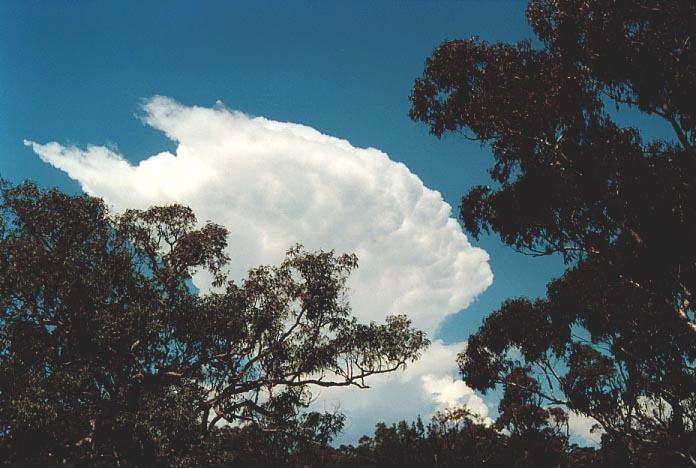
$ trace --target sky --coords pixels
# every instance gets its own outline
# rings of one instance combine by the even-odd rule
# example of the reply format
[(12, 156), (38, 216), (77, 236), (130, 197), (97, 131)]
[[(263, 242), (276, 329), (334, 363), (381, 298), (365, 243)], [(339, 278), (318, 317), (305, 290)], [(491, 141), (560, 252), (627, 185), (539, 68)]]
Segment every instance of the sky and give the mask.
[[(496, 395), (476, 395), (458, 378), (455, 357), (485, 316), (510, 297), (543, 295), (547, 281), (562, 271), (560, 258), (529, 258), (503, 245), (494, 235), (476, 240), (463, 231), (456, 217), (460, 197), (474, 185), (488, 183), (489, 150), (452, 134), (438, 140), (408, 117), (410, 89), (430, 53), (444, 40), (477, 36), (490, 42), (532, 39), (521, 1), (401, 1), (355, 2), (218, 2), (0, 1), (0, 177), (16, 182), (31, 179), (39, 185), (103, 197), (115, 211), (179, 201), (192, 207), (202, 221), (210, 219), (230, 229), (231, 276), (241, 278), (250, 266), (278, 262), (285, 250), (298, 241), (312, 249), (333, 249), (358, 253), (360, 267), (350, 282), (352, 310), (360, 320), (382, 320), (387, 314), (406, 313), (434, 342), (422, 359), (402, 373), (375, 380), (370, 390), (343, 389), (318, 393), (315, 408), (344, 410), (349, 420), (340, 441), (355, 443), (360, 435), (373, 433), (375, 423), (414, 419), (450, 405), (466, 405), (484, 419), (496, 415)], [(199, 273), (193, 281), (204, 292), (210, 279)], [(577, 421), (577, 434), (585, 434), (587, 421)]]

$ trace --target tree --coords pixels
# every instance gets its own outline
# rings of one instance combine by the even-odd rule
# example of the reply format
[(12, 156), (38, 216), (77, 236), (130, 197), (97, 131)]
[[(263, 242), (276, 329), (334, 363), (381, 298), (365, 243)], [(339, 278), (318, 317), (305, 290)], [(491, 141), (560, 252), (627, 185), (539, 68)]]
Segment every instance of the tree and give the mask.
[[(3, 183), (0, 195), (0, 459), (13, 466), (64, 464), (102, 466), (227, 465), (244, 450), (233, 450), (257, 432), (292, 442), (279, 445), (286, 452), (303, 443), (326, 443), (342, 428), (343, 416), (302, 412), (312, 398), (312, 388), (338, 386), (366, 387), (366, 377), (396, 370), (417, 357), (428, 341), (404, 316), (389, 316), (384, 324), (360, 324), (352, 317), (345, 296), (345, 280), (358, 263), (354, 256), (292, 248), (278, 267), (256, 267), (240, 285), (225, 278), (226, 228), (208, 222), (198, 230), (192, 210), (176, 205), (111, 215), (100, 199), (40, 190), (30, 183), (16, 186)], [(207, 270), (214, 278), (212, 291), (199, 296), (190, 285), (192, 273)]]
[[(484, 232), (496, 232), (505, 243), (529, 255), (562, 255), (568, 267), (564, 275), (549, 284), (546, 298), (534, 300), (510, 299), (488, 317), (458, 359), (463, 377), (473, 387), (484, 392), (500, 384), (517, 385), (542, 397), (546, 404), (560, 405), (596, 419), (605, 432), (605, 444), (657, 465), (696, 465), (696, 320), (693, 295), (696, 290), (696, 162), (696, 3), (689, 1), (612, 0), (604, 3), (585, 0), (532, 0), (526, 15), (541, 44), (537, 49), (530, 42), (490, 44), (477, 38), (444, 42), (427, 60), (423, 76), (416, 80), (411, 96), (411, 118), (427, 123), (435, 136), (454, 131), (491, 148), (496, 163), (490, 170), (492, 186), (474, 186), (462, 200), (460, 214), (466, 228), (476, 239)], [(613, 107), (665, 121), (675, 137), (649, 140), (638, 128), (619, 125), (609, 110)], [(531, 378), (527, 383), (511, 382), (509, 376), (526, 371)]]
[[(430, 423), (424, 425), (420, 418), (414, 423), (409, 424), (404, 421), (388, 426), (383, 423), (378, 423), (373, 437), (363, 436), (357, 447), (343, 446), (333, 453), (331, 466), (350, 467), (504, 467), (540, 467), (553, 466), (596, 467), (616, 465), (604, 465), (600, 452), (590, 448), (582, 448), (569, 444), (566, 436), (558, 431), (558, 421), (553, 418), (538, 418), (544, 411), (538, 407), (533, 411), (512, 416), (508, 411), (496, 427), (489, 425), (472, 416), (465, 408), (451, 408), (435, 414)], [(528, 407), (534, 396), (529, 394), (520, 398), (526, 402), (518, 405), (508, 405), (507, 409)], [(508, 434), (501, 430), (502, 426), (508, 428)], [(518, 398), (521, 393), (514, 390)], [(515, 420), (515, 424), (510, 424), (511, 419)], [(508, 400), (516, 399), (508, 395)]]

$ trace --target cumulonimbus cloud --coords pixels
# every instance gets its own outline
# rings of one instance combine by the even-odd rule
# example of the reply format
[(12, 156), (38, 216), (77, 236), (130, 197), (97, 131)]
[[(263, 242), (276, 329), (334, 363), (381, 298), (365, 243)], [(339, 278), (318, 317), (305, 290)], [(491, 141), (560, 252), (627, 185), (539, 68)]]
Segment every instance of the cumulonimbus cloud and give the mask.
[[(289, 246), (300, 242), (308, 248), (357, 253), (360, 266), (350, 280), (352, 312), (361, 320), (381, 320), (388, 314), (408, 314), (415, 326), (433, 335), (446, 316), (460, 311), (491, 284), (493, 278), (486, 252), (470, 244), (439, 192), (428, 188), (403, 164), (394, 161), (376, 148), (356, 148), (347, 141), (323, 134), (304, 125), (274, 121), (229, 110), (220, 104), (210, 108), (183, 105), (169, 98), (159, 96), (144, 101), (142, 121), (165, 134), (178, 145), (174, 154), (165, 151), (134, 164), (105, 146), (73, 147), (53, 142), (45, 144), (25, 141), (41, 158), (78, 181), (86, 193), (104, 198), (116, 211), (177, 202), (190, 206), (201, 220), (212, 220), (230, 229), (228, 252), (232, 258), (231, 277), (241, 279), (250, 267), (278, 263)], [(438, 356), (447, 348), (451, 362), (446, 375), (421, 370), (418, 376), (411, 370), (396, 379), (423, 392), (426, 384), (451, 376), (455, 346), (437, 347)], [(208, 287), (210, 278), (198, 273), (193, 282), (204, 291)], [(441, 404), (442, 394), (430, 394), (433, 408)], [(352, 403), (348, 401), (341, 404), (348, 414)], [(364, 400), (352, 402), (363, 407)], [(406, 408), (402, 417), (411, 417)]]

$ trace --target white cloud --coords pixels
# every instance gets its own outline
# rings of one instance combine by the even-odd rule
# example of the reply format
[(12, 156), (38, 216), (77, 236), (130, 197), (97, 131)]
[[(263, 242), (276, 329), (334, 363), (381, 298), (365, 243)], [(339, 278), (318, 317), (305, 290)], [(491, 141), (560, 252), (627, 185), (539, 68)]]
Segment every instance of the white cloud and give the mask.
[(593, 429), (599, 424), (598, 421), (591, 417), (572, 411), (566, 409), (568, 416), (568, 425), (570, 434), (580, 439), (586, 444), (593, 445), (599, 445), (601, 442), (601, 437), (604, 431), (601, 428)]
[(465, 407), (485, 423), (489, 424), (493, 422), (488, 416), (489, 408), (459, 377), (455, 356), (463, 347), (463, 343), (444, 344), (441, 340), (433, 340), (431, 346), (418, 361), (408, 366), (405, 372), (378, 376), (369, 382), (370, 388), (361, 390), (346, 388), (321, 389), (318, 401), (314, 405), (314, 409), (332, 411), (337, 407), (348, 415), (345, 432), (340, 439), (341, 442), (355, 443), (359, 437), (365, 434), (371, 435), (377, 422), (395, 423), (401, 420), (414, 421), (419, 414), (426, 422), (436, 411), (451, 407)]
[(464, 381), (459, 378), (448, 376), (438, 377), (432, 374), (427, 374), (421, 377), (425, 391), (439, 405), (439, 409), (443, 409), (457, 407), (465, 407), (474, 415), (491, 423), (490, 418), (487, 418), (488, 412), (488, 407), (483, 401)]
[[(162, 152), (133, 165), (113, 149), (101, 146), (69, 147), (53, 142), (46, 144), (25, 141), (41, 158), (79, 182), (86, 193), (101, 197), (117, 210), (178, 202), (190, 206), (201, 220), (212, 220), (228, 227), (232, 278), (241, 279), (248, 269), (259, 264), (278, 264), (287, 248), (298, 241), (310, 249), (331, 249), (358, 254), (360, 266), (350, 280), (352, 312), (361, 320), (381, 320), (388, 314), (408, 314), (418, 328), (433, 334), (446, 316), (460, 311), (493, 282), (486, 251), (471, 246), (439, 192), (429, 189), (403, 164), (394, 161), (378, 149), (353, 147), (348, 141), (325, 135), (304, 125), (274, 121), (225, 109), (219, 104), (212, 108), (185, 106), (162, 96), (145, 101), (143, 121), (177, 143), (176, 153)], [(423, 386), (444, 378), (451, 379), (455, 356), (460, 347), (435, 344), (422, 359), (403, 374), (384, 379), (387, 395), (425, 395), (431, 410), (442, 405), (442, 399), (457, 400), (464, 387), (450, 383), (451, 393), (426, 393)], [(352, 391), (342, 404), (350, 419), (353, 408), (381, 404), (367, 393)], [(440, 373), (421, 365), (435, 356), (447, 363)], [(193, 280), (203, 291), (209, 286), (210, 278), (200, 273)], [(409, 417), (407, 409), (418, 405), (404, 401), (398, 417)], [(370, 424), (380, 419), (373, 411), (369, 413)]]

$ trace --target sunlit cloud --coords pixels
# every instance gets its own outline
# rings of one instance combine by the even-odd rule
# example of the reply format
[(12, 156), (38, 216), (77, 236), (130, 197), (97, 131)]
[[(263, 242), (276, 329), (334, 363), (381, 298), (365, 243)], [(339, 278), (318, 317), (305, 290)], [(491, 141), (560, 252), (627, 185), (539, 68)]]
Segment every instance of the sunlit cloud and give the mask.
[[(428, 188), (407, 167), (374, 148), (355, 148), (348, 141), (323, 134), (308, 126), (274, 121), (229, 110), (220, 104), (210, 107), (185, 106), (167, 97), (154, 97), (144, 102), (142, 121), (163, 132), (177, 144), (176, 153), (160, 152), (134, 165), (114, 149), (103, 146), (74, 147), (52, 142), (45, 144), (25, 141), (42, 160), (63, 171), (78, 182), (86, 193), (104, 198), (116, 211), (176, 202), (191, 206), (201, 221), (212, 220), (230, 229), (228, 252), (232, 259), (230, 275), (240, 280), (249, 268), (262, 264), (278, 264), (289, 246), (300, 242), (308, 248), (357, 253), (361, 265), (350, 280), (350, 299), (354, 314), (363, 321), (380, 320), (390, 314), (408, 314), (415, 326), (433, 335), (446, 316), (466, 308), (493, 280), (486, 251), (471, 245), (439, 192)], [(445, 403), (469, 401), (484, 410), (456, 377), (455, 356), (463, 344), (445, 345), (437, 341), (421, 360), (427, 364), (441, 359), (447, 365), (412, 365), (405, 373), (376, 381), (376, 389), (389, 383), (391, 392), (416, 395), (415, 400), (398, 409), (400, 419), (434, 411)], [(352, 391), (339, 403), (350, 419), (352, 414), (379, 404), (383, 391)], [(198, 273), (193, 282), (204, 292), (210, 285), (210, 276)], [(429, 386), (446, 381), (448, 390), (428, 391)], [(379, 420), (372, 411), (369, 425)]]

